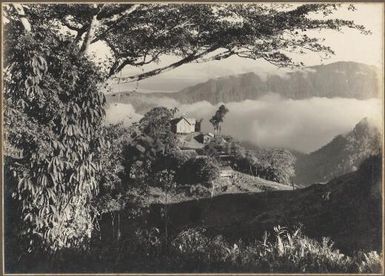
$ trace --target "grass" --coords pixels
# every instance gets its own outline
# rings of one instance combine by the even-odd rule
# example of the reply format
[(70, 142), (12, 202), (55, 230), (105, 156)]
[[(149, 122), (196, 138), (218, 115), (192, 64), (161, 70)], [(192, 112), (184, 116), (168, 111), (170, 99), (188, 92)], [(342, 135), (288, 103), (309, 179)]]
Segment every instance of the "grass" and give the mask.
[[(234, 171), (234, 175), (232, 178), (220, 177), (214, 180), (214, 188), (215, 186), (214, 196), (226, 194), (245, 193), (258, 193), (277, 190), (292, 190), (291, 186), (286, 185), (256, 177), (239, 172)], [(208, 185), (198, 184), (193, 185), (179, 185), (176, 191), (168, 196), (168, 203), (176, 203), (203, 198), (211, 198), (211, 190)], [(146, 200), (148, 204), (159, 203), (165, 203), (165, 193), (159, 188), (155, 187), (151, 187)]]
[(328, 238), (324, 238), (319, 242), (303, 235), (300, 229), (290, 232), (286, 228), (278, 227), (274, 228), (273, 235), (265, 233), (264, 238), (245, 245), (241, 240), (236, 243), (230, 243), (221, 236), (210, 237), (206, 236), (203, 229), (189, 229), (181, 233), (173, 240), (172, 245), (173, 250), (182, 271), (184, 266), (194, 264), (202, 269), (200, 272), (206, 271), (215, 272), (219, 271), (244, 272), (278, 272), (339, 273), (351, 273), (355, 272), (364, 273), (377, 273), (381, 271), (381, 257), (375, 252), (364, 253), (359, 252), (352, 256), (348, 256), (341, 253)]
[(239, 273), (243, 272), (262, 273), (380, 273), (382, 257), (376, 252), (357, 252), (350, 256), (342, 253), (334, 247), (333, 242), (326, 238), (319, 241), (311, 239), (303, 234), (300, 228), (290, 231), (283, 227), (277, 226), (269, 233), (265, 232), (262, 238), (247, 243), (241, 240), (234, 242), (230, 242), (220, 235), (210, 236), (204, 228), (189, 228), (182, 231), (168, 241), (157, 228), (132, 230), (131, 236), (117, 242), (105, 243), (95, 246), (88, 252), (68, 251), (57, 254), (58, 258), (54, 259), (33, 258), (22, 266), (28, 273), (59, 272), (89, 272), (110, 273), (114, 272), (153, 273), (211, 273), (216, 272)]

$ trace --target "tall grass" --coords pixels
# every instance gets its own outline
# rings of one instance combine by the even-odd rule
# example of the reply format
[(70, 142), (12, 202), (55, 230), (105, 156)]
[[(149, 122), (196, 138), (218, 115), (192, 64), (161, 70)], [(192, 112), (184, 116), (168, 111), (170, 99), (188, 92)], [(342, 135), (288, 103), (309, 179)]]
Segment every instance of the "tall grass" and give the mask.
[(273, 234), (265, 234), (262, 240), (257, 240), (253, 243), (245, 244), (241, 241), (234, 243), (230, 243), (221, 236), (210, 238), (205, 235), (205, 229), (190, 229), (182, 232), (176, 237), (172, 243), (173, 253), (181, 268), (185, 265), (191, 266), (195, 265), (201, 269), (208, 271), (225, 271), (229, 270), (233, 272), (239, 271), (258, 272), (299, 272), (336, 273), (340, 272), (351, 273), (355, 272), (364, 273), (377, 273), (381, 271), (381, 257), (375, 252), (364, 253), (360, 252), (350, 256), (343, 254), (333, 247), (333, 243), (327, 238), (323, 238), (321, 242), (309, 238), (304, 235), (300, 229), (290, 232), (285, 228), (277, 226), (274, 230)]
[(381, 272), (381, 256), (376, 252), (357, 252), (350, 256), (344, 254), (334, 247), (333, 242), (327, 238), (317, 241), (304, 235), (300, 228), (290, 231), (283, 227), (277, 226), (270, 233), (266, 233), (262, 238), (248, 243), (241, 240), (234, 242), (230, 242), (220, 235), (212, 236), (203, 228), (191, 228), (183, 231), (176, 235), (171, 241), (167, 242), (164, 236), (157, 228), (145, 229), (138, 229), (122, 240), (109, 243), (102, 243), (87, 252), (63, 252), (62, 256), (54, 262), (50, 261), (43, 263), (39, 266), (36, 261), (41, 262), (41, 258), (30, 260), (29, 268), (33, 264), (33, 271), (41, 273), (48, 271), (67, 272), (126, 272), (161, 273), (174, 272), (178, 273), (207, 272), (224, 272), (285, 273), (361, 273), (365, 274)]

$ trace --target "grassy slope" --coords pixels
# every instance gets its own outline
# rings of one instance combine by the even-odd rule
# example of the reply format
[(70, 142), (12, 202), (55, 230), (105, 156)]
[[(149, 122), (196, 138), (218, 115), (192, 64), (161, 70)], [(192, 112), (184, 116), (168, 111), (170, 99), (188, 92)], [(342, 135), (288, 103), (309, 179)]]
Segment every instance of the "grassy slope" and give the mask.
[[(380, 178), (380, 160), (364, 166), (357, 171), (335, 179), (324, 185), (314, 185), (307, 188), (293, 191), (275, 191), (263, 193), (254, 193), (224, 194), (211, 199), (202, 199), (174, 204), (169, 206), (171, 230), (178, 232), (187, 227), (200, 226), (208, 228), (211, 233), (216, 234), (220, 233), (231, 239), (246, 239), (261, 236), (265, 230), (269, 230), (276, 225), (286, 225), (303, 224), (305, 233), (311, 237), (318, 238), (325, 236), (331, 237), (336, 243), (337, 247), (348, 252), (359, 249), (372, 250), (379, 250), (381, 241), (381, 201), (379, 188)], [(151, 214), (151, 219), (155, 224), (162, 225), (158, 213), (160, 205), (154, 205)]]
[[(256, 193), (261, 192), (279, 190), (289, 190), (293, 189), (290, 186), (271, 181), (239, 172), (234, 171), (234, 176), (232, 179), (228, 178), (221, 178), (216, 181), (214, 181), (214, 185), (218, 187), (216, 194), (239, 193), (248, 193), (252, 192)], [(220, 187), (222, 186), (226, 186), (225, 191), (221, 191)]]
[[(290, 186), (267, 180), (239, 172), (234, 171), (234, 178), (219, 178), (214, 181), (215, 190), (214, 193), (215, 196), (227, 194), (248, 193), (259, 193), (268, 191), (283, 190), (292, 190)], [(180, 189), (175, 193), (168, 197), (168, 203), (178, 203), (191, 200), (196, 200), (204, 198), (211, 198), (211, 189), (205, 188), (201, 185), (200, 188), (205, 190), (200, 194), (189, 193), (188, 190)], [(149, 196), (146, 202), (150, 204), (155, 203), (165, 203), (165, 194), (160, 188), (151, 188)]]

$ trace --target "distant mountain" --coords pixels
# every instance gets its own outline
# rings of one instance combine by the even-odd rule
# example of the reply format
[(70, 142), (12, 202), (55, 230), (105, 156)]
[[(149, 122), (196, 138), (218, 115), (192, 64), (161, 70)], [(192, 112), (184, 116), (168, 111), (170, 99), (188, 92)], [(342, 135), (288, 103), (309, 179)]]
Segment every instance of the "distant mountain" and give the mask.
[(232, 102), (257, 99), (269, 93), (275, 93), (287, 98), (296, 99), (303, 99), (313, 97), (326, 97), (331, 98), (335, 97), (364, 99), (378, 97), (378, 92), (380, 76), (376, 67), (354, 62), (337, 62), (332, 64), (309, 67), (282, 75), (269, 75), (265, 77), (261, 77), (254, 73), (249, 73), (213, 79), (207, 81), (184, 89), (175, 93), (149, 93), (137, 95), (141, 93), (132, 93), (125, 95), (125, 92), (120, 92), (120, 101), (124, 96), (127, 101), (131, 97), (135, 105), (138, 101), (142, 104), (148, 99), (153, 106), (154, 102), (150, 99), (157, 98), (170, 98), (178, 101), (179, 103), (188, 104), (201, 101), (207, 101), (213, 104)]
[(353, 171), (357, 169), (363, 160), (372, 155), (379, 154), (381, 150), (381, 134), (377, 127), (367, 119), (365, 118), (356, 125), (353, 130), (346, 134), (337, 136), (330, 142), (316, 151), (309, 154), (301, 155), (297, 155), (295, 183), (301, 185), (308, 185), (316, 183), (324, 183), (336, 177)]
[(177, 106), (178, 102), (174, 99), (170, 97), (162, 96), (163, 93), (143, 93), (128, 91), (130, 92), (120, 92), (108, 94), (106, 96), (107, 103), (110, 105), (117, 103), (129, 104), (132, 105), (137, 113), (143, 114), (155, 107), (160, 106)]

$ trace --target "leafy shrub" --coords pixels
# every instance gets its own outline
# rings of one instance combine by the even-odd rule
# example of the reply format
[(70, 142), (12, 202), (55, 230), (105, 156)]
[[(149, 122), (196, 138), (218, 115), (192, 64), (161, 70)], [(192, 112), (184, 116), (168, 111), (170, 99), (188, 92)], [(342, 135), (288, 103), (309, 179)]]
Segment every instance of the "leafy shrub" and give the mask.
[(383, 258), (376, 252), (372, 251), (367, 253), (362, 252), (358, 252), (356, 257), (355, 260), (357, 267), (358, 272), (363, 273), (380, 273), (382, 268), (382, 262)]
[(328, 238), (323, 238), (321, 242), (308, 238), (298, 229), (291, 233), (284, 228), (279, 226), (274, 228), (274, 235), (269, 236), (266, 232), (263, 240), (258, 240), (246, 245), (241, 241), (232, 245), (221, 236), (216, 236), (212, 238), (206, 237), (204, 229), (189, 229), (182, 232), (176, 237), (172, 244), (174, 250), (173, 252), (181, 262), (187, 266), (192, 263), (197, 263), (207, 271), (216, 271), (223, 270), (224, 268), (236, 271), (281, 272), (335, 273), (338, 272), (350, 273), (354, 272), (367, 273), (381, 272), (381, 258), (376, 252), (360, 253), (353, 257), (340, 253), (338, 249), (334, 249), (333, 244)]
[(210, 158), (193, 158), (184, 163), (178, 171), (177, 174), (177, 182), (183, 184), (190, 184), (205, 183), (213, 180), (219, 177), (219, 167), (217, 163), (214, 159)]
[(290, 151), (283, 149), (263, 149), (253, 146), (248, 150), (230, 137), (217, 137), (204, 147), (205, 154), (221, 161), (223, 153), (225, 153), (229, 155), (228, 161), (235, 170), (265, 179), (285, 184), (291, 184), (291, 181), (295, 174), (295, 164), (296, 158)]
[(176, 237), (171, 243), (173, 249), (177, 255), (183, 256), (189, 258), (194, 258), (205, 253), (209, 239), (204, 235), (205, 229), (197, 229), (193, 228), (180, 232)]
[(300, 228), (291, 234), (284, 228), (276, 227), (274, 240), (269, 242), (266, 235), (263, 243), (259, 242), (246, 248), (246, 257), (241, 259), (246, 266), (258, 266), (268, 271), (281, 272), (346, 272), (351, 270), (351, 258), (342, 254), (337, 250), (333, 249), (333, 244), (325, 237), (321, 243), (307, 237), (302, 234)]

